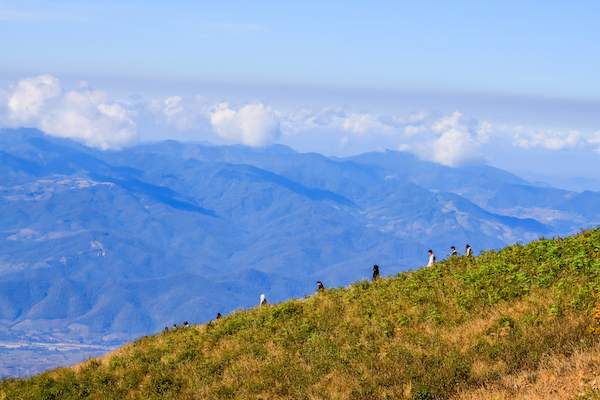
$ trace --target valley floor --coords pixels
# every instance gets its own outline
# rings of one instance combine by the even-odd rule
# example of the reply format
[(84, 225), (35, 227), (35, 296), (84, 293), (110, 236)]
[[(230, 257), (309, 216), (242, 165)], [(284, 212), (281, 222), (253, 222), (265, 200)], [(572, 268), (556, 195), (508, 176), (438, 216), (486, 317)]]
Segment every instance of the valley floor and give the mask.
[(76, 364), (87, 358), (94, 357), (98, 357), (116, 348), (116, 346), (105, 346), (75, 343), (56, 343), (36, 342), (14, 341), (2, 341), (0, 344), (0, 377), (12, 376), (21, 377), (30, 376), (58, 366), (66, 366)]

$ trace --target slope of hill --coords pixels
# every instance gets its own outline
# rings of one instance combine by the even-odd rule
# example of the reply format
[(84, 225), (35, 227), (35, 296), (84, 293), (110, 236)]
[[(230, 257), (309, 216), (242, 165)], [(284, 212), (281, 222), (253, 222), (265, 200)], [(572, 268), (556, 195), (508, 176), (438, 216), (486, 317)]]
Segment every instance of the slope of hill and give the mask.
[(105, 356), (88, 360), (72, 368), (60, 368), (26, 379), (5, 378), (0, 385), (0, 398), (106, 399), (111, 398), (268, 399), (424, 399), (459, 398), (598, 399), (600, 376), (599, 352), (600, 307), (594, 309), (600, 287), (600, 227), (562, 239), (543, 239), (524, 245), (518, 244), (495, 251), (483, 252), (479, 257), (453, 257), (433, 266), (370, 282), (361, 280), (345, 288), (332, 288), (308, 297), (236, 312), (206, 324), (175, 328), (168, 332), (143, 337)]

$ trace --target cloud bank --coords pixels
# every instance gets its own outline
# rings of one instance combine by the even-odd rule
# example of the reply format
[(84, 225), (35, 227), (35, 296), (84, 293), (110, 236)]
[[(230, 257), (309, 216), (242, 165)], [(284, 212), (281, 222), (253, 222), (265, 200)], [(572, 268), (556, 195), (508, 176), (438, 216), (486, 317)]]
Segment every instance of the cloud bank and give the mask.
[(203, 140), (260, 147), (278, 143), (290, 145), (300, 151), (312, 151), (334, 155), (351, 155), (373, 150), (394, 149), (411, 152), (421, 159), (453, 167), (488, 162), (493, 149), (543, 149), (549, 151), (600, 151), (600, 131), (591, 139), (578, 131), (557, 132), (530, 128), (497, 126), (487, 121), (479, 122), (457, 111), (449, 115), (421, 110), (397, 115), (378, 115), (374, 113), (350, 111), (350, 107), (333, 104), (320, 107), (303, 106), (285, 114), (260, 102), (236, 105), (226, 101), (216, 102), (201, 95), (186, 97), (175, 95), (162, 99), (122, 101), (108, 101), (106, 93), (93, 90), (84, 85), (75, 90), (65, 91), (59, 79), (50, 75), (22, 79), (5, 90), (0, 89), (0, 126), (15, 127), (25, 126), (37, 128), (51, 135), (79, 140), (90, 146), (106, 149), (118, 149), (139, 139), (138, 126), (143, 127), (147, 135), (154, 129), (158, 129), (160, 140), (176, 136), (175, 132), (185, 132), (185, 140)]
[(48, 134), (55, 136), (80, 140), (89, 146), (104, 149), (118, 149), (122, 146), (130, 143), (138, 138), (136, 125), (130, 118), (130, 112), (118, 103), (109, 104), (106, 100), (106, 94), (102, 92), (89, 90), (73, 91), (64, 92), (59, 79), (49, 75), (43, 75), (38, 77), (22, 79), (8, 90), (0, 92), (0, 122), (3, 126), (14, 127), (26, 126), (38, 128)]
[(543, 148), (551, 150), (580, 149), (584, 149), (591, 148), (598, 151), (598, 139), (585, 140), (579, 131), (560, 132), (544, 131), (534, 131), (530, 130), (527, 132), (524, 128), (519, 126), (515, 130), (513, 145), (524, 149), (539, 148)]

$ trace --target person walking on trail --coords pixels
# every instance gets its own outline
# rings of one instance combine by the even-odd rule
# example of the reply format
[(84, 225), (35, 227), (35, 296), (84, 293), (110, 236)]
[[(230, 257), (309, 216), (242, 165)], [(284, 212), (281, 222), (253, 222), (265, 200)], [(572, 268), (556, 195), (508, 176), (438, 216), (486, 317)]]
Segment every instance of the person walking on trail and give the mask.
[(455, 248), (455, 246), (451, 246), (451, 252), (452, 250), (451, 256), (457, 256), (458, 254)]
[(373, 271), (372, 280), (373, 281), (377, 280), (380, 276), (379, 269), (378, 265), (374, 265), (373, 267)]
[(465, 255), (468, 256), (472, 256), (472, 250), (469, 244), (466, 244), (466, 248)]
[(267, 303), (266, 299), (265, 294), (261, 294), (260, 299), (260, 306), (268, 305), (267, 304)]
[(429, 261), (427, 265), (427, 267), (433, 266), (435, 264), (436, 260), (435, 254), (434, 256), (432, 249), (428, 251), (429, 255)]
[(318, 291), (318, 292), (326, 290), (325, 289), (325, 288), (322, 283), (321, 281), (317, 281)]
[(216, 319), (215, 317), (215, 322), (219, 320), (221, 317), (221, 313), (218, 313)]

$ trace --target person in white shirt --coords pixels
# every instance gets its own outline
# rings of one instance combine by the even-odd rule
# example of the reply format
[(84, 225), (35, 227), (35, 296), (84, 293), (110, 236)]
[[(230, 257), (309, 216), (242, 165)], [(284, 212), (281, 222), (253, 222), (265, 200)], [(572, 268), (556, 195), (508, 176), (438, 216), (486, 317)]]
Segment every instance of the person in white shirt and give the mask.
[(466, 247), (465, 255), (467, 256), (471, 256), (472, 254), (472, 250), (469, 244), (467, 244)]
[(431, 250), (428, 251), (429, 255), (429, 261), (427, 265), (429, 267), (434, 265), (436, 260), (435, 256)]

